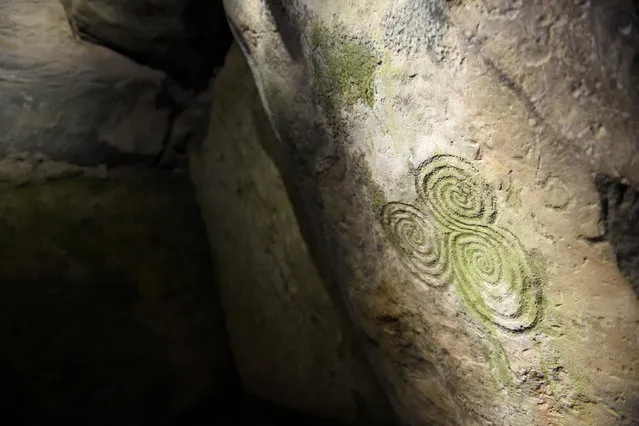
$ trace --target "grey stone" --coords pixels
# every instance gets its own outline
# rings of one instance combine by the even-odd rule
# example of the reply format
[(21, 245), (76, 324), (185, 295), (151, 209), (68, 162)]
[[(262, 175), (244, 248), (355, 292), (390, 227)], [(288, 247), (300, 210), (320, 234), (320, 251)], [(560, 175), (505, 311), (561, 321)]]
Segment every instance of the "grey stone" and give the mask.
[[(627, 260), (636, 249), (634, 233), (635, 193), (639, 185), (638, 105), (636, 8), (632, 1), (537, 2), (489, 0), (454, 1), (432, 0), (347, 2), (295, 0), (269, 1), (224, 0), (232, 30), (250, 66), (266, 113), (278, 140), (265, 148), (278, 166), (310, 252), (329, 291), (341, 296), (356, 329), (366, 337), (365, 349), (398, 414), (407, 425), (635, 424), (639, 394), (638, 347), (639, 302), (633, 289), (635, 264)], [(616, 180), (600, 195), (593, 178), (604, 175)], [(532, 373), (520, 384), (514, 372), (526, 369)], [(213, 245), (222, 237), (211, 234)]]
[(184, 86), (198, 91), (205, 89), (215, 67), (222, 61), (231, 39), (227, 26), (221, 0), (61, 0), (73, 29), (82, 38), (97, 44), (101, 44), (138, 62), (163, 71)]
[(215, 82), (210, 130), (205, 140), (190, 146), (190, 167), (211, 244), (217, 281), (234, 356), (246, 391), (278, 404), (323, 418), (367, 426), (393, 424), (393, 412), (375, 378), (347, 316), (334, 302), (311, 257), (299, 228), (284, 184), (273, 159), (264, 147), (277, 143), (263, 111), (248, 66), (236, 45), (229, 54), (225, 65)]
[(134, 63), (130, 60), (105, 48), (74, 39), (62, 6), (55, 0), (22, 1), (13, 0), (0, 3), (0, 97), (2, 104), (0, 111), (0, 157), (12, 152), (41, 152), (55, 159), (86, 165), (132, 161), (152, 162), (162, 151), (164, 141), (171, 124), (170, 118), (175, 106), (171, 103), (165, 75)]

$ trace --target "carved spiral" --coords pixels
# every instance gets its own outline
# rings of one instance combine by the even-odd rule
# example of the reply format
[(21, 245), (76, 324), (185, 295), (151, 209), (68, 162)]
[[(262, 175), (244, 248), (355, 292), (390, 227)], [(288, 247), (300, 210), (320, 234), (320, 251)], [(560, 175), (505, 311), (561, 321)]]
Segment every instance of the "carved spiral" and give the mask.
[(539, 311), (539, 295), (536, 290), (535, 278), (528, 265), (524, 251), (514, 237), (507, 232), (489, 227), (479, 227), (472, 232), (454, 232), (449, 237), (449, 250), (456, 280), (465, 300), (479, 315), (501, 327), (513, 331), (519, 331), (527, 329), (534, 325), (537, 320)]
[(424, 162), (419, 168), (416, 179), (417, 194), (428, 206), (436, 218), (442, 225), (455, 228), (461, 225), (486, 224), (494, 222), (496, 213), (496, 197), (489, 185), (480, 177), (478, 172), (471, 163), (461, 158), (449, 155), (437, 155)]
[(413, 205), (394, 202), (387, 204), (382, 210), (382, 222), (402, 261), (414, 276), (422, 282), (432, 286), (440, 286), (449, 282), (454, 283), (459, 289), (466, 304), (484, 319), (510, 331), (523, 331), (535, 325), (541, 313), (541, 296), (540, 283), (530, 267), (525, 251), (515, 236), (494, 223), (497, 215), (496, 194), (471, 163), (461, 158), (450, 155), (437, 155), (422, 163), (416, 176), (417, 195), (427, 208), (427, 214)]
[(407, 204), (393, 202), (384, 206), (382, 213), (382, 223), (390, 239), (399, 253), (403, 264), (424, 284), (436, 287), (440, 286), (445, 282), (441, 279), (446, 275), (448, 262), (446, 255), (444, 236), (428, 219), (422, 211), (415, 207)]

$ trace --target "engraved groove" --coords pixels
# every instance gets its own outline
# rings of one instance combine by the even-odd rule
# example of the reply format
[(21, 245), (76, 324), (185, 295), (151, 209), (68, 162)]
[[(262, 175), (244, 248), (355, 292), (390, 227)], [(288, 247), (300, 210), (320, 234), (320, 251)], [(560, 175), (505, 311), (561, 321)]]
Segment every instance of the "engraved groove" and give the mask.
[(481, 227), (473, 232), (454, 232), (449, 235), (449, 251), (458, 286), (468, 304), (483, 318), (511, 331), (520, 331), (532, 327), (537, 320), (539, 295), (536, 289), (536, 278), (529, 267), (524, 250), (512, 234), (490, 227)]
[(416, 279), (430, 286), (441, 287), (449, 282), (456, 286), (467, 305), (481, 317), (506, 330), (515, 332), (529, 329), (535, 325), (541, 313), (541, 296), (540, 283), (529, 264), (526, 252), (515, 235), (495, 224), (497, 213), (496, 194), (471, 163), (464, 159), (449, 155), (435, 155), (421, 164), (416, 174), (417, 201), (425, 204), (426, 212), (410, 204), (390, 202), (382, 210), (382, 224), (404, 264)]
[(461, 158), (448, 155), (437, 155), (422, 163), (417, 172), (416, 187), (418, 196), (426, 203), (436, 220), (447, 227), (465, 227), (469, 225), (493, 223), (496, 215), (496, 196), (491, 187), (480, 177), (477, 169), (469, 162)]
[(422, 211), (412, 205), (395, 202), (386, 204), (382, 211), (382, 222), (398, 252), (403, 263), (422, 283), (434, 287), (438, 287), (444, 284), (448, 263), (446, 256), (444, 236)]

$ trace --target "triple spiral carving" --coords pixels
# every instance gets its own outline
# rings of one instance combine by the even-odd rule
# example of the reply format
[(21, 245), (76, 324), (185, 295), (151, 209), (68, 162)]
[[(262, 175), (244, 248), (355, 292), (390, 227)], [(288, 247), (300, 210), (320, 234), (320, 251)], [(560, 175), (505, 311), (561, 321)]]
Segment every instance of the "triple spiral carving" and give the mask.
[(497, 213), (495, 192), (470, 162), (452, 155), (437, 155), (422, 163), (416, 174), (417, 205), (392, 202), (385, 205), (381, 213), (382, 224), (405, 266), (422, 284), (434, 287), (441, 287), (449, 283), (456, 285), (467, 305), (483, 318), (507, 330), (522, 331), (531, 328), (536, 322), (540, 314), (541, 296), (538, 279), (531, 269), (526, 253), (518, 239), (511, 233), (495, 224)]

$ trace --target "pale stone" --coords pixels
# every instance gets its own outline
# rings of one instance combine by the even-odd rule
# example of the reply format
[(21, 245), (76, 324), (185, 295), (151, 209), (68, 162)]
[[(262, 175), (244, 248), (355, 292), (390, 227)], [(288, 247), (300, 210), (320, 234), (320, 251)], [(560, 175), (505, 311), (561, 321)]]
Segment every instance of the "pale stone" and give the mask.
[[(636, 68), (632, 68), (636, 45), (613, 25), (615, 16), (632, 8), (620, 0), (611, 14), (602, 3), (403, 0), (399, 2), (326, 0), (321, 2), (294, 0), (278, 2), (225, 0), (232, 29), (248, 61), (277, 141), (265, 148), (278, 165), (312, 255), (325, 282), (338, 286), (356, 327), (367, 336), (365, 348), (402, 420), (408, 425), (443, 424), (545, 425), (550, 424), (634, 424), (639, 402), (639, 312), (631, 247), (636, 247), (636, 189), (639, 185)], [(212, 245), (225, 240), (220, 226), (211, 236)], [(239, 211), (208, 201), (210, 211)], [(227, 167), (222, 160), (206, 164), (211, 169)], [(599, 238), (596, 223), (602, 217), (604, 232)], [(525, 382), (512, 372), (528, 371)], [(234, 243), (248, 237), (233, 233)], [(253, 252), (261, 250), (254, 238)], [(252, 164), (247, 172), (259, 173)]]

